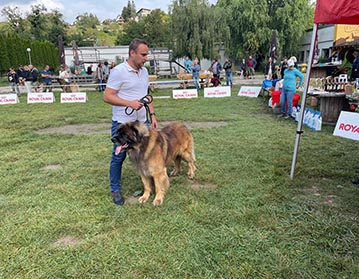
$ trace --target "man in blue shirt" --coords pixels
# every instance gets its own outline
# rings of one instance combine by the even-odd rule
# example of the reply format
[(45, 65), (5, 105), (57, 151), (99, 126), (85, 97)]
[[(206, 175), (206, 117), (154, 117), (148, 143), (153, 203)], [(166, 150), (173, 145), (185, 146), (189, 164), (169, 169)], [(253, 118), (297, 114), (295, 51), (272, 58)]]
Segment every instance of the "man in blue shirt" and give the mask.
[(185, 57), (184, 65), (186, 69), (187, 73), (191, 73), (192, 71), (191, 67), (193, 64), (194, 63), (190, 60), (188, 56)]
[(43, 92), (47, 92), (47, 89), (50, 92), (52, 92), (52, 71), (51, 73), (49, 65), (46, 65), (44, 69), (40, 72), (43, 84)]

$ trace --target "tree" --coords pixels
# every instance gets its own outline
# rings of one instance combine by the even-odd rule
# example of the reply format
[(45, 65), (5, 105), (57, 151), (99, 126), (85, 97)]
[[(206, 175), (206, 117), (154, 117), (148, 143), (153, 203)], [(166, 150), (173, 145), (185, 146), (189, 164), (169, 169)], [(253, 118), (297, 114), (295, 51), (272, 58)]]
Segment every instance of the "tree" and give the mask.
[[(12, 66), (9, 59), (8, 51), (6, 43), (6, 40), (3, 35), (0, 34), (0, 71), (3, 72), (7, 71), (7, 70)], [(15, 66), (14, 64), (13, 66)]]
[(26, 37), (31, 38), (28, 36), (29, 32), (29, 22), (25, 19), (24, 19), (22, 14), (18, 7), (12, 8), (8, 6), (9, 7), (4, 7), (1, 11), (1, 13), (7, 20), (8, 21), (6, 25), (4, 30), (1, 30), (10, 33), (15, 33), (21, 35), (22, 37)]
[(269, 27), (273, 30), (277, 30), (279, 35), (278, 36), (278, 40), (281, 46), (279, 50), (281, 51), (282, 55), (290, 56), (296, 54), (300, 48), (301, 44), (301, 40), (303, 35), (307, 29), (312, 28), (313, 24), (314, 7), (310, 0), (289, 0), (285, 1), (275, 0), (277, 1), (271, 0), (273, 6), (272, 8), (273, 18), (270, 22)]
[(233, 58), (239, 59), (259, 51), (261, 47), (267, 41), (268, 34), (271, 35), (270, 29), (268, 28), (269, 18), (267, 12), (267, 4), (266, 0), (246, 0), (224, 1), (220, 0), (218, 4), (219, 8), (224, 10), (226, 15), (227, 13), (226, 21), (230, 29), (230, 41), (226, 41), (227, 50)]
[(256, 56), (260, 58), (265, 58), (263, 54), (267, 54), (269, 49), (273, 30), (277, 35), (277, 44), (280, 55), (295, 55), (300, 47), (300, 40), (306, 29), (310, 28), (313, 17), (313, 6), (310, 0), (219, 0), (216, 9), (222, 10), (221, 14), (226, 14), (226, 18), (223, 18), (230, 30), (230, 41), (224, 39), (226, 46), (227, 52), (235, 58), (247, 57), (250, 54), (257, 54)]
[(100, 25), (100, 22), (97, 16), (91, 13), (84, 13), (84, 14), (77, 16), (75, 21), (74, 24), (78, 28), (85, 31), (85, 30), (90, 29), (94, 29), (98, 28), (95, 26)]
[(57, 45), (58, 36), (61, 35), (65, 44), (67, 41), (67, 31), (68, 25), (63, 19), (63, 14), (56, 10), (55, 10), (48, 14), (48, 19), (50, 27), (48, 30), (48, 34), (47, 38), (52, 44)]
[(144, 29), (145, 23), (143, 19), (137, 22), (133, 20), (126, 23), (121, 34), (117, 37), (115, 44), (120, 45), (129, 45), (132, 40), (136, 38), (145, 39)]
[(67, 44), (72, 41), (75, 40), (78, 46), (92, 46), (96, 44), (98, 36), (98, 32), (97, 28), (100, 24), (99, 20), (96, 15), (85, 13), (77, 17), (73, 25), (67, 34), (68, 36)]
[(170, 9), (170, 14), (172, 19), (171, 26), (171, 30), (174, 47), (174, 57), (181, 57), (188, 55), (192, 57), (205, 58), (212, 58), (216, 55), (215, 44), (218, 37), (216, 33), (222, 31), (217, 29), (217, 18), (215, 18), (215, 9), (209, 6), (208, 0), (174, 0)]
[(47, 29), (47, 20), (45, 15), (44, 14), (47, 10), (47, 8), (42, 4), (38, 4), (36, 5), (32, 5), (31, 8), (31, 12), (28, 16), (27, 18), (29, 21), (31, 25), (31, 32), (33, 36), (34, 39), (39, 40), (45, 39), (46, 37), (45, 33)]
[(171, 43), (170, 20), (169, 16), (159, 9), (155, 9), (147, 16), (143, 18), (144, 24), (144, 36), (151, 47), (170, 47)]
[(126, 21), (134, 20), (136, 16), (136, 10), (134, 1), (130, 2), (130, 0), (128, 0), (128, 2), (127, 6), (124, 7), (121, 14), (122, 18)]

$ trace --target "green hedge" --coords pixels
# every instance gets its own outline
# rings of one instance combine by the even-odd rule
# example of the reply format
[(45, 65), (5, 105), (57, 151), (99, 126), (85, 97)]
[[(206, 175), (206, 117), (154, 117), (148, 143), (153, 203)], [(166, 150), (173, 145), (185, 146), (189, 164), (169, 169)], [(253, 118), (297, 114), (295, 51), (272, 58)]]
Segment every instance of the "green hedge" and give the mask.
[(39, 69), (41, 69), (46, 65), (50, 65), (51, 68), (58, 68), (60, 63), (59, 58), (58, 52), (58, 48), (53, 44), (47, 41), (25, 40), (16, 35), (11, 34), (3, 35), (0, 34), (0, 73), (7, 73), (10, 67), (18, 68), (18, 65), (29, 65), (29, 58), (27, 48), (31, 49), (30, 55), (32, 64)]

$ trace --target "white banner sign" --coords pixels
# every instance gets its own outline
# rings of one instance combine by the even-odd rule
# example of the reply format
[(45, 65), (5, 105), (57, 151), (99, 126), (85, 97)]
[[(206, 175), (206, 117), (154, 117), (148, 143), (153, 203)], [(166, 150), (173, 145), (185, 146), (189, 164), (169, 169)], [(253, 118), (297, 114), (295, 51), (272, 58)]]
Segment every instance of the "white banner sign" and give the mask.
[(0, 105), (7, 104), (15, 104), (19, 103), (19, 100), (17, 94), (1, 94), (0, 97)]
[(47, 93), (28, 93), (27, 99), (27, 103), (29, 104), (34, 103), (51, 103), (55, 102), (55, 98), (53, 93), (51, 92)]
[(73, 93), (61, 93), (61, 103), (85, 103), (87, 100), (87, 96), (86, 92), (75, 92)]
[(204, 97), (208, 98), (211, 97), (216, 97), (214, 98), (223, 97), (230, 97), (231, 95), (231, 88), (228, 86), (224, 86), (222, 87), (218, 87), (204, 88)]
[(176, 99), (183, 99), (196, 98), (198, 97), (198, 93), (196, 89), (183, 89), (181, 90), (173, 90), (173, 98)]
[(238, 94), (238, 96), (252, 97), (257, 98), (260, 92), (261, 88), (262, 87), (248, 86), (241, 86), (240, 90)]
[(336, 126), (333, 135), (355, 140), (359, 141), (359, 113), (357, 113), (342, 111), (336, 124)]

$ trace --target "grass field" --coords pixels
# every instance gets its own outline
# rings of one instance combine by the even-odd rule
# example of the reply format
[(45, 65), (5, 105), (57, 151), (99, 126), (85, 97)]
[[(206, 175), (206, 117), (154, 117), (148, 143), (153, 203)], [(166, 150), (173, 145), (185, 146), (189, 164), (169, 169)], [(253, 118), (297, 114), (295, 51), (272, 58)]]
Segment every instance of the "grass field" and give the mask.
[[(0, 106), (0, 241), (0, 278), (122, 278), (176, 279), (245, 278), (285, 279), (292, 278), (359, 278), (359, 187), (351, 184), (351, 179), (359, 176), (359, 159), (358, 142), (332, 136), (334, 126), (324, 126), (322, 132), (314, 132), (304, 126), (300, 146), (295, 179), (291, 182), (289, 175), (295, 139), (296, 123), (290, 120), (278, 119), (260, 99), (237, 97), (238, 87), (234, 87), (231, 98), (204, 99), (201, 92), (199, 98), (188, 100), (154, 99), (158, 122), (177, 120), (197, 124), (192, 130), (195, 143), (197, 173), (192, 182), (183, 175), (171, 179), (170, 189), (162, 207), (153, 207), (151, 198), (147, 204), (138, 204), (131, 195), (142, 188), (140, 178), (127, 159), (123, 171), (123, 193), (127, 200), (123, 207), (113, 206), (109, 192), (108, 173), (111, 148), (110, 133), (111, 106), (102, 102), (102, 93), (90, 92), (87, 104), (59, 104), (59, 92), (55, 104), (26, 104), (26, 96), (21, 96), (21, 104)], [(65, 125), (88, 124), (80, 134), (60, 133)], [(170, 95), (170, 90), (157, 91), (153, 95)], [(47, 128), (57, 128), (58, 132), (40, 132)], [(207, 123), (219, 123), (223, 124), (211, 129)]]

